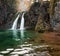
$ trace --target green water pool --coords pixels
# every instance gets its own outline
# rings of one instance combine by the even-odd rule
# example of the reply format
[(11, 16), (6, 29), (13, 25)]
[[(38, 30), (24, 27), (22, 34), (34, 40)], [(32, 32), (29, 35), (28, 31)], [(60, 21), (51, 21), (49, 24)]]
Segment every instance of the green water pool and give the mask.
[(22, 44), (28, 40), (28, 39), (32, 39), (35, 35), (36, 37), (36, 33), (33, 31), (26, 31), (26, 29), (23, 33), (24, 36), (21, 36), (21, 34), (22, 34), (20, 30), (0, 30), (0, 50), (4, 50), (4, 49), (13, 47), (13, 48), (17, 46), (18, 45)]

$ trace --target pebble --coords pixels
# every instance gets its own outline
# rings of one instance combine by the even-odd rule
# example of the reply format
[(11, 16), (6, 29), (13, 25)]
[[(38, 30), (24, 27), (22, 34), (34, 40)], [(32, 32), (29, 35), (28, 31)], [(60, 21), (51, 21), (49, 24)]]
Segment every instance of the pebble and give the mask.
[(51, 56), (48, 52), (44, 51), (46, 52), (41, 52), (40, 56)]
[(10, 55), (13, 56), (20, 56), (17, 54), (13, 54), (15, 55)]
[(23, 49), (16, 49), (13, 51), (23, 51)]
[(0, 53), (5, 54), (9, 53), (11, 51), (1, 51)]
[(10, 53), (11, 54), (18, 54), (22, 55), (30, 52), (28, 51), (30, 50), (24, 50), (22, 51), (18, 51)]
[(12, 48), (10, 48), (5, 50), (9, 51), (13, 51), (15, 49)]
[(5, 55), (0, 55), (0, 56), (4, 56)]

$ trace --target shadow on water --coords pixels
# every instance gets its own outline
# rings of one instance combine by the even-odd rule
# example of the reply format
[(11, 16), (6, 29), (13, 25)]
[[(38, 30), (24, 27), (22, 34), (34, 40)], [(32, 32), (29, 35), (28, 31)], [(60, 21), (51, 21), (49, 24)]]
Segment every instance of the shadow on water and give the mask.
[[(1, 30), (0, 33), (0, 50), (3, 50), (7, 48), (11, 48), (12, 47), (13, 48), (17, 46), (19, 43), (19, 45), (22, 44), (29, 39), (31, 39), (34, 35), (34, 33), (30, 31), (24, 31), (24, 33), (19, 30)], [(21, 36), (21, 34), (22, 34), (22, 35)], [(24, 35), (23, 36), (23, 34), (24, 34)]]

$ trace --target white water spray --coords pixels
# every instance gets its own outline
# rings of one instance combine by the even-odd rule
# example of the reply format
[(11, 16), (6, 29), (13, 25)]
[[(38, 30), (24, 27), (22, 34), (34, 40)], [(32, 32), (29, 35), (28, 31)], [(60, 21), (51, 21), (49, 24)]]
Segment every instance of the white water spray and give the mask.
[(24, 14), (23, 12), (21, 20), (20, 29), (21, 38), (25, 37), (24, 36)]
[(24, 12), (22, 15), (20, 27), (20, 30), (24, 30)]
[[(18, 37), (17, 32), (17, 26), (18, 20), (20, 16), (20, 14), (18, 14), (18, 15), (14, 22), (13, 23), (11, 30), (12, 29), (13, 30), (13, 34), (15, 37)], [(19, 28), (21, 37), (22, 39), (24, 36), (24, 14), (23, 12), (21, 20), (20, 29)], [(15, 38), (17, 39), (19, 38)]]
[(13, 24), (11, 29), (14, 30), (16, 30), (17, 26), (17, 22), (19, 18), (20, 14), (19, 13)]

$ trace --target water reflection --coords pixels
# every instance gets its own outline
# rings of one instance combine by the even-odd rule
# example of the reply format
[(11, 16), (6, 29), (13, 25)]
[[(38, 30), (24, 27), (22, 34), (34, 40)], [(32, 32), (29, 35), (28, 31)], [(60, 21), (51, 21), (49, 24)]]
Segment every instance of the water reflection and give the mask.
[[(20, 55), (25, 56), (52, 56), (46, 51), (45, 50), (49, 50), (47, 48), (50, 46), (45, 44), (39, 45), (33, 45), (33, 43), (31, 43), (27, 42), (28, 38), (32, 39), (32, 38), (36, 36), (36, 33), (31, 31), (23, 31), (25, 32), (18, 30), (13, 30), (15, 31), (10, 30), (6, 31), (0, 31), (0, 54), (2, 54), (4, 56), (15, 56), (19, 55), (18, 56)], [(21, 34), (22, 34), (22, 35), (21, 36)], [(40, 51), (41, 51), (41, 52), (40, 53)], [(44, 51), (43, 51), (43, 50), (44, 50)], [(16, 55), (16, 54), (17, 54), (17, 55)]]
[(29, 39), (32, 38), (35, 33), (34, 33), (30, 31), (23, 31), (25, 32), (18, 30), (6, 30), (8, 31), (1, 30), (0, 33), (0, 50), (3, 49), (7, 48), (14, 47), (18, 45), (22, 44)]
[(22, 42), (24, 38), (24, 30), (21, 30), (20, 33), (22, 35), (20, 35)]
[(17, 30), (13, 30), (13, 39), (17, 41), (21, 40), (17, 37), (20, 37), (18, 35), (18, 31)]

